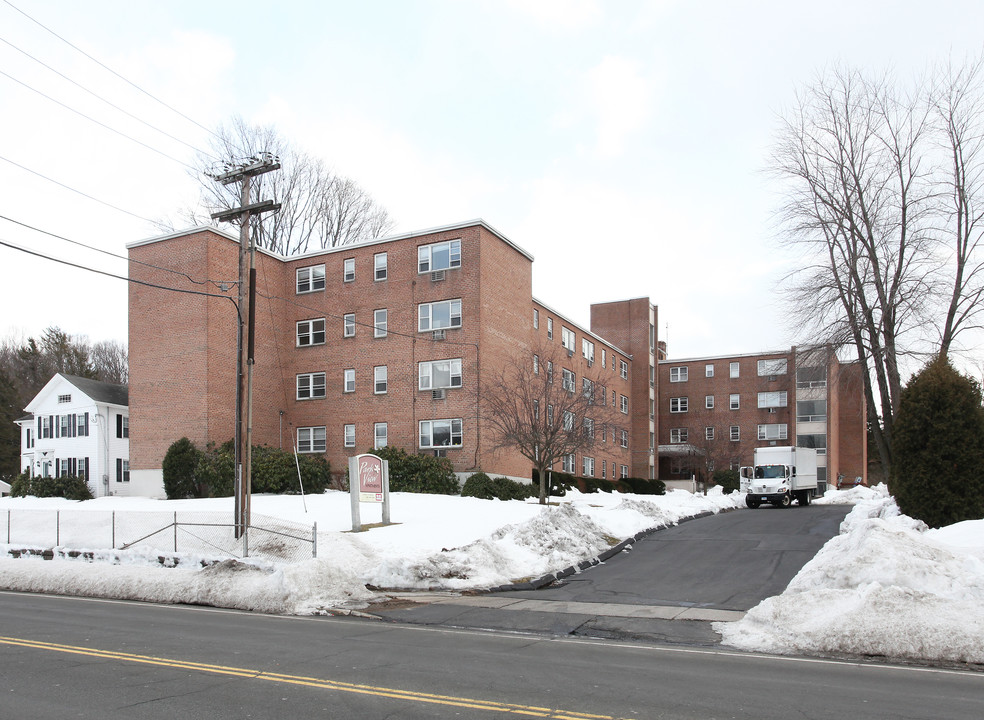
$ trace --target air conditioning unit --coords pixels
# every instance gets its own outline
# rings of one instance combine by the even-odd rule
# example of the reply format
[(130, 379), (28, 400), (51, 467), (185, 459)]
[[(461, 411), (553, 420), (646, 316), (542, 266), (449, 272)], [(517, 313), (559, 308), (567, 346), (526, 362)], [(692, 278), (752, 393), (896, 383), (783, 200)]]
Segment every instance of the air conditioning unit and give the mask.
[(574, 353), (575, 352), (571, 349), (567, 349), (567, 355), (568, 357), (572, 357)]
[(778, 380), (778, 377), (775, 375), (771, 375), (767, 378), (770, 382), (774, 382)]
[(443, 449), (435, 449), (434, 452), (434, 456), (437, 457), (446, 457), (447, 455), (447, 451)]
[(437, 282), (445, 280), (446, 273), (443, 269), (439, 271), (432, 272), (430, 277), (432, 282)]
[(767, 412), (771, 414), (775, 414), (777, 411), (777, 409), (775, 408), (769, 407), (771, 408), (768, 408)]
[(446, 336), (445, 330), (437, 330), (433, 331), (432, 336), (434, 340), (444, 340)]
[(445, 399), (446, 395), (445, 389), (436, 389), (432, 391), (432, 399), (437, 400), (441, 400)]
[(593, 359), (588, 359), (587, 363), (588, 367), (593, 367), (594, 361)]

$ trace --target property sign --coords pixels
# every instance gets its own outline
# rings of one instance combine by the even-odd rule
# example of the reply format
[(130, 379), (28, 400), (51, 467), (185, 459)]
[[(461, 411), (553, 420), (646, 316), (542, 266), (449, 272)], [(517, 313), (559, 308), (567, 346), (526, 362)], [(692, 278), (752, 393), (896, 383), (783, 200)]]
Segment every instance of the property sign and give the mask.
[(388, 461), (372, 454), (363, 454), (349, 458), (349, 480), (352, 514), (352, 527), (355, 532), (361, 531), (360, 503), (382, 503), (382, 524), (386, 525), (390, 524)]

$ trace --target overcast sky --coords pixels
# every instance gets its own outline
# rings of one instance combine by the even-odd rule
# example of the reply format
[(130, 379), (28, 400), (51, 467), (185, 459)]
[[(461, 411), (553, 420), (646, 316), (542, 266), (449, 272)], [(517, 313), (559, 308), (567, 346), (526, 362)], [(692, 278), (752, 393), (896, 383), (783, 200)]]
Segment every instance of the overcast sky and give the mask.
[[(0, 216), (123, 256), (126, 243), (159, 234), (149, 220), (171, 217), (196, 199), (196, 183), (185, 166), (207, 142), (208, 131), (238, 113), (250, 122), (274, 125), (281, 134), (362, 185), (396, 220), (395, 234), (481, 218), (534, 256), (534, 296), (585, 326), (592, 303), (647, 295), (659, 308), (659, 333), (674, 358), (786, 348), (800, 339), (783, 316), (775, 286), (790, 263), (776, 249), (777, 189), (763, 171), (778, 122), (798, 89), (835, 62), (911, 77), (950, 57), (960, 61), (984, 51), (984, 2), (644, 2), (640, 0), (492, 0), (249, 2), (0, 0)], [(52, 324), (94, 340), (126, 340), (126, 283), (0, 247), (0, 333), (28, 336)], [(126, 274), (126, 263), (0, 219), (0, 241), (115, 274)], [(57, 75), (44, 64), (174, 138), (156, 132)], [(67, 43), (76, 46), (132, 83), (114, 76)]]

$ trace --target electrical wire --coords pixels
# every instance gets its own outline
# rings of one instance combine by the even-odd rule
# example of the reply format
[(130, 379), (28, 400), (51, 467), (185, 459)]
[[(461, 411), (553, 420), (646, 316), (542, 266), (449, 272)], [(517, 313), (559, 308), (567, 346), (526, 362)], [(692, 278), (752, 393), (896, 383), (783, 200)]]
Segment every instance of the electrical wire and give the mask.
[(216, 157), (155, 126), (104, 98), (88, 88), (20, 48), (1, 36), (0, 41), (34, 61), (112, 108), (151, 129), (172, 140), (185, 146), (201, 155), (209, 157), (214, 160), (219, 161)]
[(7, 0), (3, 0), (4, 3), (20, 14), (69, 46), (115, 76), (156, 102), (184, 119), (209, 133), (218, 139), (223, 140), (218, 134), (158, 98), (75, 45), (36, 19)]

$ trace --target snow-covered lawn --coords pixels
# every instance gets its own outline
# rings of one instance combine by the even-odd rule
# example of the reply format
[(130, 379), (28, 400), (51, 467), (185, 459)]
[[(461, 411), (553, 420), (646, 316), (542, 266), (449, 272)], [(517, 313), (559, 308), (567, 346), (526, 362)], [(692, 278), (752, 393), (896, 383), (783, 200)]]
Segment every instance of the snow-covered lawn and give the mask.
[[(6, 545), (0, 545), (0, 588), (163, 602), (197, 603), (275, 613), (305, 614), (365, 607), (382, 596), (366, 587), (462, 590), (483, 589), (555, 572), (595, 556), (641, 531), (674, 523), (697, 514), (745, 507), (742, 494), (722, 495), (718, 489), (705, 496), (676, 491), (663, 496), (570, 493), (556, 506), (401, 493), (392, 494), (392, 525), (352, 534), (348, 494), (336, 492), (306, 497), (306, 510), (300, 497), (253, 496), (252, 512), (318, 526), (318, 558), (287, 564), (255, 560), (221, 563), (202, 568), (192, 562), (161, 568), (156, 549), (138, 547), (115, 554), (119, 563), (7, 558)], [(784, 593), (760, 603), (739, 622), (714, 624), (725, 644), (742, 649), (784, 653), (838, 653), (984, 663), (984, 519), (932, 531), (900, 513), (884, 487), (829, 491), (818, 503), (855, 504), (840, 531), (792, 581)], [(103, 498), (83, 503), (48, 499), (2, 498), (0, 511), (54, 509), (81, 511), (217, 511), (232, 514), (232, 500), (160, 501), (130, 498)], [(378, 509), (363, 505), (362, 523), (379, 521)]]

